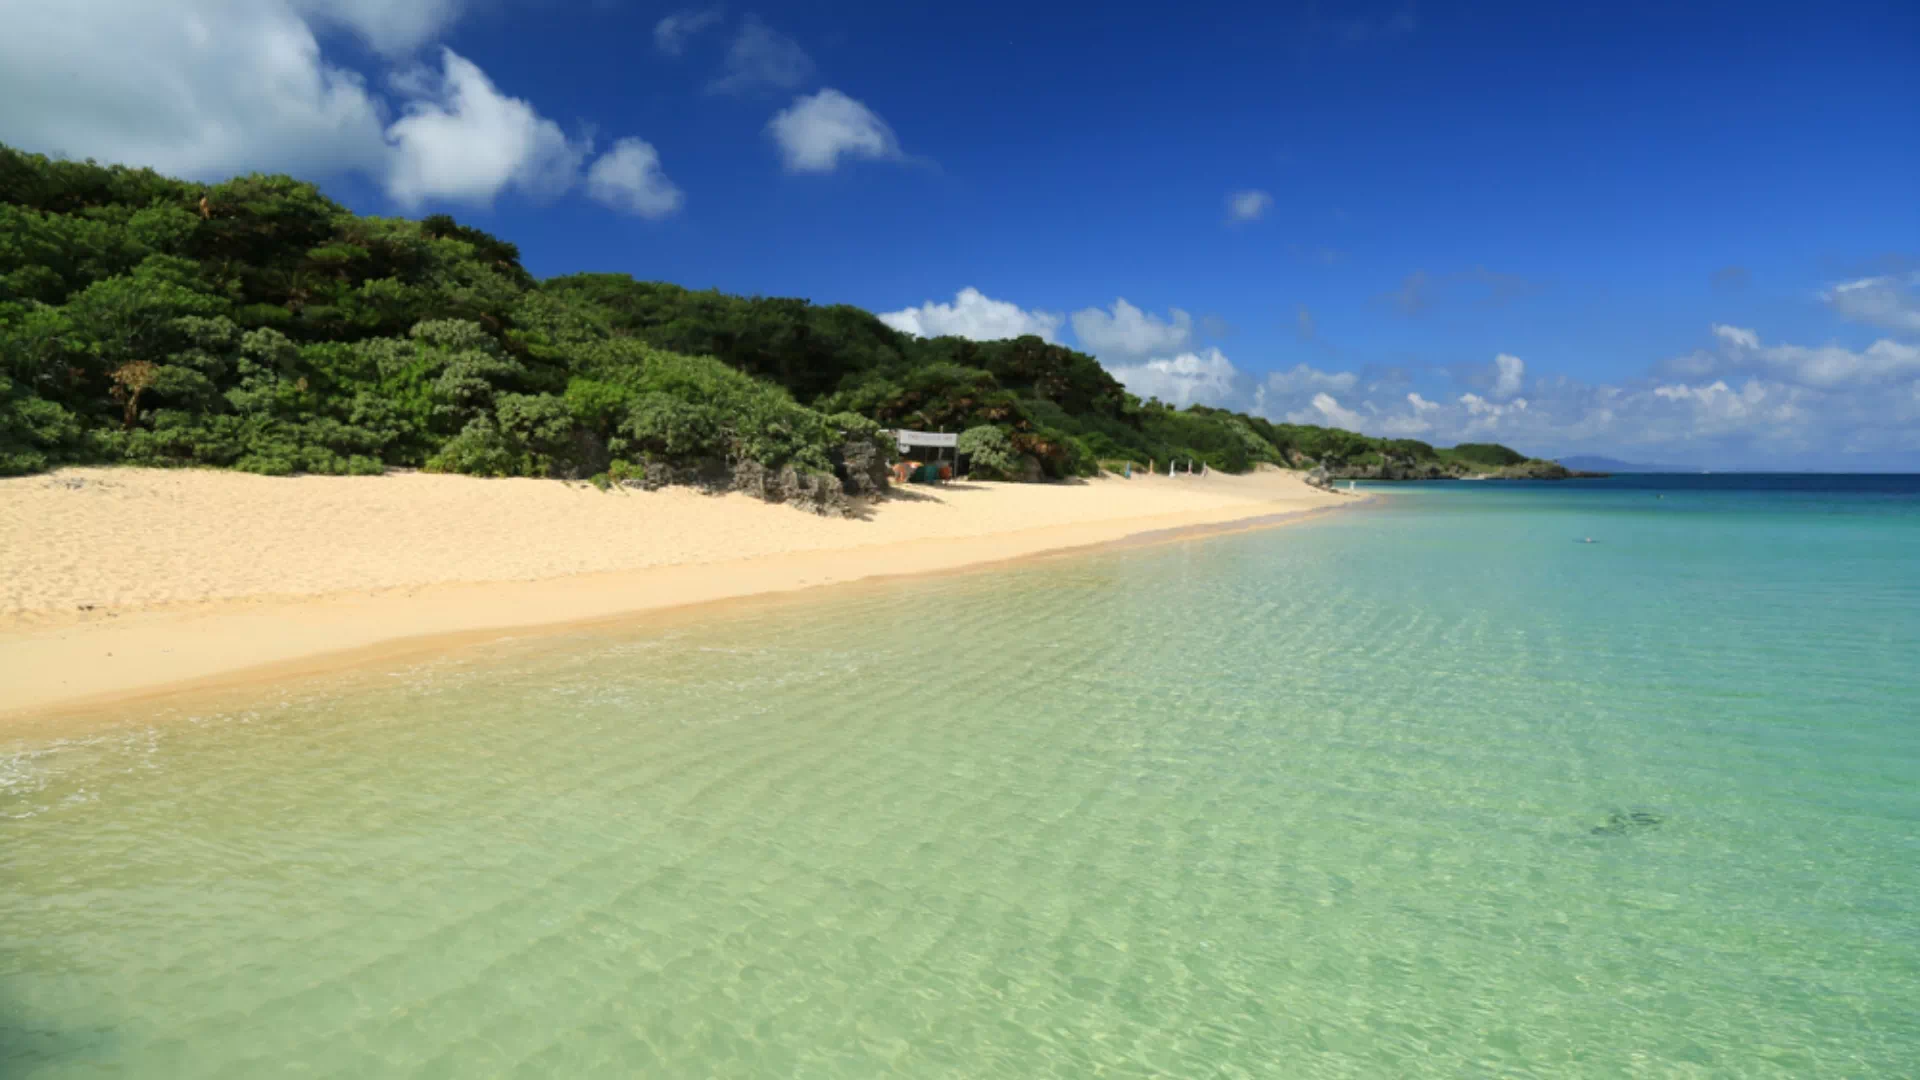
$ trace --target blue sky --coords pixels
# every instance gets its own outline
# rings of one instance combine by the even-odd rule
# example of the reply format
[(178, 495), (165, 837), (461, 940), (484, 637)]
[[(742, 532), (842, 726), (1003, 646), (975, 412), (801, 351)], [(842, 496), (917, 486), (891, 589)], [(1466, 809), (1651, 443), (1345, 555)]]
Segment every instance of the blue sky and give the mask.
[(32, 150), (147, 164), (190, 176), (291, 170), (363, 213), (451, 213), (518, 243), (535, 274), (604, 269), (697, 286), (857, 304), (906, 329), (986, 335), (1031, 329), (1093, 352), (1138, 392), (1429, 440), (1498, 439), (1541, 454), (1592, 453), (1714, 467), (1920, 468), (1920, 9), (1911, 3), (1615, 5), (1380, 3), (1169, 5), (654, 4), (607, 0), (27, 0), (0, 55), (0, 139)]

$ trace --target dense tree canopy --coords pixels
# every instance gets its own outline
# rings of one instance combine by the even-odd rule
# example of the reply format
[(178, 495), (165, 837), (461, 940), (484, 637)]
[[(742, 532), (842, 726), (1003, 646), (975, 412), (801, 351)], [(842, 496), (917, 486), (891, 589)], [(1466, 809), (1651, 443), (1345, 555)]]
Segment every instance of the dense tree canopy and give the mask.
[(439, 214), (419, 221), (354, 215), (296, 179), (256, 174), (206, 186), (129, 168), (50, 160), (0, 147), (0, 475), (88, 461), (221, 466), (264, 472), (373, 472), (400, 465), (487, 475), (593, 476), (611, 469), (714, 460), (827, 472), (847, 438), (872, 438), (878, 426), (972, 431), (1003, 474), (1089, 474), (1104, 460), (1191, 459), (1234, 472), (1262, 462), (1294, 466), (1446, 457), (1490, 468), (1525, 460), (1507, 448), (1482, 444), (1445, 450), (1197, 407), (1181, 410), (1132, 397), (1093, 357), (1034, 337), (989, 342), (904, 336), (861, 309), (790, 299), (734, 296), (598, 273), (535, 281), (513, 245)]

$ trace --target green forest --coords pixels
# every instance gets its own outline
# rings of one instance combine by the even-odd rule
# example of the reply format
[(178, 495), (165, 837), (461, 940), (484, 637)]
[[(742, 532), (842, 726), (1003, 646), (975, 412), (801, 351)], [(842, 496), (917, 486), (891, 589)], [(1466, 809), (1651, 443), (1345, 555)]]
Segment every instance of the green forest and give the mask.
[(976, 475), (1013, 479), (1084, 477), (1110, 462), (1188, 459), (1234, 473), (1263, 463), (1364, 473), (1413, 465), (1440, 476), (1526, 465), (1525, 456), (1495, 445), (1437, 448), (1195, 406), (1183, 410), (1132, 396), (1091, 356), (1032, 337), (989, 342), (901, 335), (862, 309), (791, 299), (734, 296), (600, 273), (535, 280), (512, 244), (438, 214), (419, 220), (355, 215), (289, 176), (250, 175), (208, 186), (143, 170), (49, 159), (0, 146), (0, 475), (30, 473), (70, 463), (224, 467), (263, 473), (378, 473), (395, 466), (480, 475), (621, 480), (750, 466), (855, 490), (849, 471), (885, 457), (889, 427), (965, 431)]

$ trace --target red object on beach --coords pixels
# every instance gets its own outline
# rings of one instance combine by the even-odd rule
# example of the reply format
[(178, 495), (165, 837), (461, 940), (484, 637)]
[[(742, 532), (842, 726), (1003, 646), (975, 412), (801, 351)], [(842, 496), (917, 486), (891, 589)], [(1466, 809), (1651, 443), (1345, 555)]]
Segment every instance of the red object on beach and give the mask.
[(938, 475), (940, 480), (947, 481), (952, 479), (952, 469), (951, 465), (943, 465), (939, 465), (939, 470)]

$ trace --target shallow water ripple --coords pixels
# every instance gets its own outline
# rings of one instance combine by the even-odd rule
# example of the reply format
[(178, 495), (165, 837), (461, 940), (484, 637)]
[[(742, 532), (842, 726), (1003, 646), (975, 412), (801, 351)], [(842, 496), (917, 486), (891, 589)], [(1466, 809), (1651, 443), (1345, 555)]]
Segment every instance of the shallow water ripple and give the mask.
[[(1920, 697), (1920, 570), (1868, 557), (1910, 519), (1787, 525), (1780, 553), (1712, 559), (1714, 514), (1661, 517), (1567, 500), (1448, 498), (1289, 529), (752, 606), (706, 622), (521, 642), (430, 664), (291, 687), (273, 700), (173, 710), (61, 739), (20, 739), (1, 756), (0, 1071), (9, 1077), (514, 1076), (1717, 1076), (1898, 1075), (1920, 1057), (1920, 739), (1906, 705)], [(1600, 551), (1563, 542), (1599, 520), (1613, 541)]]

